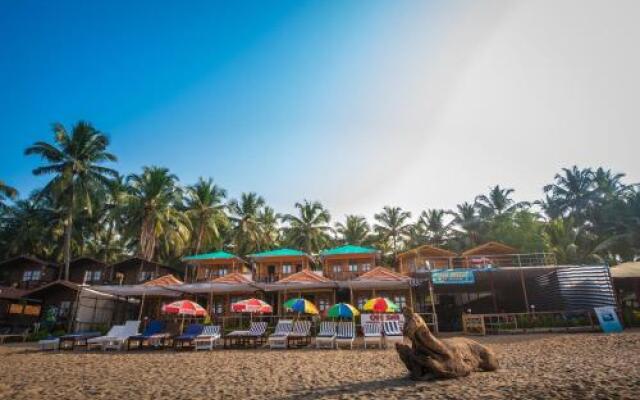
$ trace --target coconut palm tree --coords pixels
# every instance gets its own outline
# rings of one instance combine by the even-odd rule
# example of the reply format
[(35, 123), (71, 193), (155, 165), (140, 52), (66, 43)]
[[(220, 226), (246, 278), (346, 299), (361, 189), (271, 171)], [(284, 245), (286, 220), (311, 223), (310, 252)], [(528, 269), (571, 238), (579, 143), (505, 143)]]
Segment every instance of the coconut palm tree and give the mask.
[(339, 222), (335, 226), (335, 230), (339, 235), (339, 241), (343, 244), (349, 244), (362, 246), (368, 244), (370, 231), (371, 231), (370, 226), (363, 216), (353, 215), (347, 215), (344, 224)]
[(14, 199), (17, 197), (18, 193), (16, 189), (12, 187), (7, 185), (1, 180), (0, 181), (0, 209), (6, 207), (5, 202), (4, 204), (5, 199)]
[(265, 206), (265, 199), (253, 192), (248, 193), (242, 193), (239, 200), (233, 199), (229, 202), (228, 207), (233, 227), (231, 233), (231, 240), (237, 254), (246, 255), (261, 250), (264, 245), (264, 237), (260, 215), (261, 212)]
[[(182, 199), (182, 189), (177, 185), (178, 180), (177, 176), (170, 173), (167, 168), (152, 166), (144, 167), (142, 173), (129, 175), (126, 180), (129, 187), (127, 198), (128, 219), (127, 223), (137, 234), (138, 239), (137, 246), (137, 254), (144, 259), (152, 260), (161, 240), (169, 241), (176, 240), (173, 245), (184, 246), (187, 239), (185, 229), (190, 227), (190, 220), (178, 209)], [(174, 231), (180, 231), (179, 235), (173, 235)]]
[(594, 199), (594, 172), (589, 168), (581, 169), (574, 165), (571, 169), (567, 168), (562, 169), (562, 174), (556, 174), (554, 178), (554, 184), (546, 185), (543, 189), (548, 196), (548, 202), (550, 206), (558, 210), (563, 216), (571, 216), (577, 224), (581, 224), (586, 218), (586, 214)]
[(295, 207), (298, 211), (298, 215), (288, 214), (284, 215), (282, 220), (289, 225), (284, 229), (285, 237), (288, 243), (292, 246), (300, 249), (310, 254), (316, 253), (329, 244), (331, 228), (329, 224), (330, 220), (330, 215), (320, 202), (304, 200), (301, 204), (300, 202), (295, 203)]
[(526, 202), (515, 202), (510, 196), (516, 191), (511, 188), (501, 188), (498, 184), (490, 189), (489, 195), (480, 195), (476, 197), (475, 204), (479, 211), (481, 217), (489, 219), (506, 214), (512, 213), (528, 205)]
[(280, 232), (279, 221), (281, 218), (280, 214), (276, 213), (273, 208), (266, 206), (258, 213), (258, 219), (262, 233), (263, 243), (264, 248), (268, 249), (276, 247), (280, 241)]
[(374, 215), (374, 219), (378, 222), (373, 226), (380, 239), (390, 244), (394, 257), (400, 249), (403, 239), (407, 235), (411, 225), (408, 223), (411, 213), (407, 211), (403, 211), (400, 207), (395, 207), (385, 206), (382, 212)]
[(428, 209), (430, 210), (423, 211), (418, 222), (424, 225), (429, 244), (439, 247), (443, 246), (451, 234), (451, 228), (453, 224), (453, 221), (446, 222), (445, 217), (450, 213), (441, 209)]
[(187, 187), (186, 192), (185, 205), (186, 215), (191, 219), (194, 230), (192, 237), (192, 249), (195, 253), (199, 253), (204, 243), (210, 244), (220, 242), (220, 232), (222, 225), (226, 224), (228, 220), (224, 210), (225, 208), (223, 201), (226, 197), (226, 190), (215, 184), (210, 177), (207, 181), (200, 177), (197, 183)]
[(25, 155), (39, 155), (47, 164), (33, 170), (34, 175), (53, 175), (52, 179), (45, 187), (44, 191), (53, 194), (56, 199), (65, 209), (64, 224), (65, 228), (64, 251), (64, 278), (69, 279), (69, 265), (71, 257), (71, 245), (74, 213), (83, 207), (87, 213), (91, 214), (91, 198), (99, 188), (108, 185), (109, 177), (116, 177), (117, 171), (101, 165), (105, 162), (116, 161), (116, 157), (107, 151), (109, 144), (108, 137), (96, 129), (89, 123), (81, 121), (72, 127), (72, 132), (68, 133), (64, 126), (58, 123), (53, 125), (54, 143), (50, 143), (39, 141), (25, 150)]

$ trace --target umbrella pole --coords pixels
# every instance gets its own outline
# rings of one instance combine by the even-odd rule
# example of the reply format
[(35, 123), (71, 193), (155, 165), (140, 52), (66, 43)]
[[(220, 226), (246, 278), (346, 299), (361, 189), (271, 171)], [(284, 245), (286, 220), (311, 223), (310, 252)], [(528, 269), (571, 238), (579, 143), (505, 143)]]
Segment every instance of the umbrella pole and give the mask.
[(142, 315), (145, 299), (146, 293), (143, 292), (143, 293), (142, 297), (139, 311), (138, 320), (141, 321), (142, 319)]

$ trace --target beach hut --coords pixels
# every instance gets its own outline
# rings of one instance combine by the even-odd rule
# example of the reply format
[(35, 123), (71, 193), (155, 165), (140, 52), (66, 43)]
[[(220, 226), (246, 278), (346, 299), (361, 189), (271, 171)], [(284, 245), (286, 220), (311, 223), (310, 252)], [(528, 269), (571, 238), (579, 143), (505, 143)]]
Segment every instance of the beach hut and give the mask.
[(341, 281), (353, 279), (372, 270), (377, 264), (380, 259), (380, 251), (373, 248), (350, 245), (341, 246), (325, 250), (320, 253), (324, 276), (337, 281)]
[(379, 297), (386, 297), (390, 299), (401, 308), (406, 305), (412, 307), (413, 303), (412, 289), (410, 284), (411, 278), (381, 266), (379, 266), (353, 280), (339, 282), (340, 286), (348, 288), (350, 290), (353, 303), (361, 310), (368, 299)]
[(408, 274), (425, 274), (431, 269), (450, 268), (454, 268), (454, 261), (457, 256), (455, 252), (429, 245), (424, 245), (404, 252), (397, 255), (397, 265), (399, 273)]
[(209, 281), (232, 273), (251, 274), (251, 270), (245, 260), (233, 254), (223, 251), (217, 251), (215, 252), (205, 253), (183, 257), (182, 259), (187, 265), (185, 281), (192, 283), (194, 282)]
[(309, 269), (313, 259), (307, 254), (298, 250), (286, 248), (281, 248), (252, 254), (248, 256), (251, 260), (254, 266), (254, 279), (256, 282), (269, 283), (273, 283), (305, 269)]
[(274, 283), (265, 285), (265, 292), (276, 294), (276, 312), (280, 314), (284, 313), (283, 303), (292, 298), (304, 298), (315, 304), (320, 312), (323, 313), (328, 309), (330, 305), (336, 303), (336, 292), (337, 286), (336, 282), (322, 275), (322, 271), (312, 271), (307, 268), (301, 271), (283, 278)]

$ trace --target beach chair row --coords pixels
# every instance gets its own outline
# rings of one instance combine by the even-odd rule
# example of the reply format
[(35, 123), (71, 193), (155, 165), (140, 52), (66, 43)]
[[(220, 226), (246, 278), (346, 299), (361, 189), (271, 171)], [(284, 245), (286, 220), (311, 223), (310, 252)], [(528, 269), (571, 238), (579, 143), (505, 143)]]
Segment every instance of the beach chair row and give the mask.
[[(317, 348), (338, 348), (342, 346), (347, 346), (352, 350), (356, 337), (355, 323), (343, 321), (341, 322), (325, 321), (321, 322), (320, 329), (315, 341)], [(402, 329), (397, 321), (386, 321), (382, 323), (376, 322), (366, 323), (362, 325), (364, 348), (366, 349), (368, 345), (383, 348), (392, 343), (398, 342), (402, 343), (404, 339)]]

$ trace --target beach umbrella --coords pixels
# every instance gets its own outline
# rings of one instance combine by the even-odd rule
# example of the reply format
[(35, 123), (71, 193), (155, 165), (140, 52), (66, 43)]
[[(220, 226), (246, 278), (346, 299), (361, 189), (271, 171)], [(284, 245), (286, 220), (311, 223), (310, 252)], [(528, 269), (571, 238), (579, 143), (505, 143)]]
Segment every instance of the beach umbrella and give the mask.
[(283, 304), (284, 308), (291, 311), (296, 312), (300, 314), (311, 314), (315, 315), (319, 314), (319, 312), (315, 305), (311, 302), (303, 298), (295, 298), (287, 301)]
[(353, 306), (349, 304), (345, 303), (338, 303), (329, 308), (327, 315), (332, 318), (352, 318), (360, 314), (358, 310)]
[(163, 305), (162, 311), (167, 314), (175, 314), (185, 316), (203, 317), (207, 315), (207, 310), (198, 304), (198, 303), (188, 300), (175, 301), (175, 302)]
[(372, 312), (377, 313), (386, 313), (399, 312), (400, 310), (399, 306), (386, 297), (379, 297), (368, 300), (364, 305), (363, 310)]
[(231, 307), (232, 312), (243, 313), (271, 313), (273, 310), (271, 306), (267, 303), (261, 300), (253, 298), (243, 300), (232, 304)]

